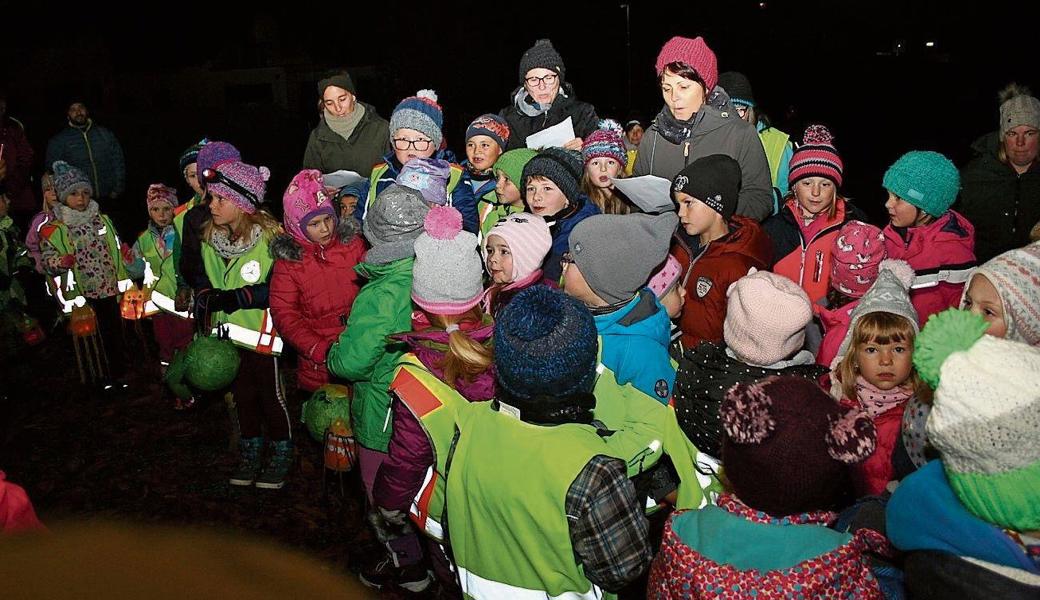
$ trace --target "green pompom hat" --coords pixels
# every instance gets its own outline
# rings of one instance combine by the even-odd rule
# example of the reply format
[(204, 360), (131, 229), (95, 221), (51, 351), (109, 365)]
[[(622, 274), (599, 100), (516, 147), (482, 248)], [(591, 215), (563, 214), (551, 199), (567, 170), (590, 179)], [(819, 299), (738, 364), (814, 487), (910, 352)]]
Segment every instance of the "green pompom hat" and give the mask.
[(948, 357), (955, 352), (968, 350), (983, 336), (988, 326), (983, 318), (970, 312), (951, 308), (940, 313), (933, 314), (928, 320), (925, 327), (915, 339), (913, 361), (919, 375), (933, 390), (939, 386), (941, 367)]
[(960, 177), (956, 166), (942, 154), (930, 151), (911, 151), (899, 158), (885, 173), (883, 179), (884, 188), (934, 217), (939, 217), (947, 212), (956, 199), (960, 188)]
[(522, 180), (522, 175), (524, 168), (529, 161), (537, 155), (537, 151), (526, 148), (520, 148), (508, 151), (500, 155), (493, 167), (496, 172), (500, 170), (504, 172), (506, 176), (519, 190), (523, 190), (524, 184)]

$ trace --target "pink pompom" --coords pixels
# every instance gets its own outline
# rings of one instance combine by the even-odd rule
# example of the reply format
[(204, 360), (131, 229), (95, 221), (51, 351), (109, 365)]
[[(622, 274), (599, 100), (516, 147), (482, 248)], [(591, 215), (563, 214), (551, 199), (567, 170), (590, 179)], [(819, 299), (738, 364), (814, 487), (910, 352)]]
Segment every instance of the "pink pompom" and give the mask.
[(803, 145), (832, 145), (834, 137), (826, 126), (818, 124), (814, 124), (807, 128), (803, 137)]
[(863, 412), (855, 407), (847, 411), (838, 419), (829, 418), (830, 430), (825, 436), (829, 455), (836, 460), (848, 464), (856, 463), (866, 459), (874, 453), (876, 446), (876, 429), (872, 420)]
[(728, 391), (720, 408), (721, 420), (725, 431), (729, 438), (738, 444), (759, 444), (769, 437), (776, 427), (776, 421), (770, 413), (772, 401), (763, 389), (775, 378), (771, 377), (751, 384), (737, 384)]
[(265, 166), (261, 166), (258, 170), (262, 181), (266, 182), (270, 179), (271, 173), (269, 169)]
[(909, 290), (915, 278), (915, 272), (908, 262), (902, 260), (892, 259), (885, 259), (879, 263), (879, 272), (884, 271), (890, 271), (905, 288)]
[(424, 228), (427, 234), (434, 239), (445, 240), (449, 240), (454, 239), (462, 229), (462, 215), (458, 210), (450, 206), (443, 206), (435, 205), (429, 211), (424, 221)]

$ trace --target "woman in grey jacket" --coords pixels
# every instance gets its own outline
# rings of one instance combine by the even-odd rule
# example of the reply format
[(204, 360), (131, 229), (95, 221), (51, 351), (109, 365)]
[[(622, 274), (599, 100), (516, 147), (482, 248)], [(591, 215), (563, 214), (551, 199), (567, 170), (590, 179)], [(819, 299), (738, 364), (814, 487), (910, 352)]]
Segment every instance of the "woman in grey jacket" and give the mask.
[(714, 154), (725, 154), (737, 161), (741, 168), (742, 178), (736, 213), (761, 221), (772, 213), (773, 195), (767, 159), (754, 127), (743, 121), (730, 103), (725, 90), (716, 86), (718, 75), (715, 55), (701, 37), (694, 39), (674, 37), (662, 49), (655, 63), (665, 105), (645, 134), (640, 146), (633, 172), (635, 176), (651, 174), (671, 180), (688, 164), (699, 158)]

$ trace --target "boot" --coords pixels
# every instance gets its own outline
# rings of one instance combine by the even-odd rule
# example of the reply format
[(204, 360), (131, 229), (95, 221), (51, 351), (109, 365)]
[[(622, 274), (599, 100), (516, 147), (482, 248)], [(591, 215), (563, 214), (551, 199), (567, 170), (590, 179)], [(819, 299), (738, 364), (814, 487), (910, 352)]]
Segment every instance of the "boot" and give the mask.
[(245, 486), (253, 485), (260, 467), (260, 453), (263, 443), (263, 437), (256, 437), (252, 438), (242, 438), (239, 443), (240, 460), (229, 480), (230, 485)]
[(269, 452), (269, 461), (262, 473), (255, 481), (256, 488), (269, 489), (281, 489), (284, 485), (284, 480), (291, 466), (293, 457), (293, 446), (291, 440), (270, 441)]

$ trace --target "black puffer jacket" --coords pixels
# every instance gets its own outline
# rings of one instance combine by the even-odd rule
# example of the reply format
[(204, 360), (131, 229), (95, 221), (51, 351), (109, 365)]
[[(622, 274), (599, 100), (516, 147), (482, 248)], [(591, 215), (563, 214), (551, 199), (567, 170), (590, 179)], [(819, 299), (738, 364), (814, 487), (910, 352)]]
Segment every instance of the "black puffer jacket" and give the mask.
[[(500, 111), (499, 115), (507, 121), (510, 129), (510, 135), (507, 150), (526, 148), (526, 137), (562, 122), (567, 118), (571, 117), (575, 135), (583, 139), (597, 128), (599, 119), (594, 108), (591, 104), (577, 100), (570, 84), (564, 83), (561, 91), (567, 95), (559, 94), (547, 112), (537, 116), (529, 116), (521, 112), (514, 102)], [(514, 91), (511, 98), (515, 98), (520, 89)], [(532, 101), (528, 95), (528, 102)]]
[(773, 369), (748, 365), (730, 357), (726, 352), (725, 345), (708, 342), (703, 342), (697, 346), (686, 351), (679, 361), (674, 392), (674, 405), (680, 426), (698, 450), (719, 459), (722, 431), (719, 415), (720, 405), (728, 390), (738, 383), (754, 381), (776, 375), (790, 375), (815, 380), (828, 371), (823, 367), (814, 363), (810, 353), (805, 353), (808, 363)]

